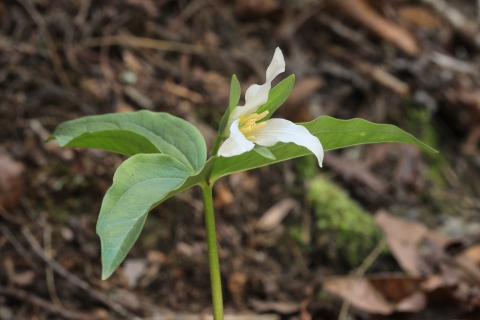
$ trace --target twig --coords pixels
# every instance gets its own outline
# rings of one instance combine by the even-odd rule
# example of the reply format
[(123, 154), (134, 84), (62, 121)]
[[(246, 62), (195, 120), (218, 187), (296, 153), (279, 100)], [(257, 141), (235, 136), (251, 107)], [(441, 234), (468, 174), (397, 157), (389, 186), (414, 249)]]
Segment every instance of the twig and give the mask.
[[(56, 291), (55, 286), (54, 276), (53, 269), (49, 264), (45, 269), (48, 290), (52, 301), (56, 307), (60, 310), (64, 310), (65, 308), (59, 298)], [(44, 230), (44, 253), (46, 257), (52, 258), (51, 237), (51, 227), (48, 225)]]
[(338, 20), (324, 13), (317, 16), (317, 21), (326, 27), (332, 30), (333, 32), (342, 37), (349, 40), (361, 48), (367, 53), (371, 55), (375, 55), (377, 50), (373, 44), (361, 33), (343, 24)]
[(477, 0), (477, 20), (480, 21), (480, 0)]
[(40, 30), (40, 32), (43, 36), (46, 46), (56, 74), (60, 82), (65, 89), (70, 90), (71, 86), (66, 73), (62, 66), (62, 63), (56, 47), (52, 37), (48, 30), (47, 26), (45, 22), (40, 13), (36, 10), (35, 6), (31, 2), (31, 0), (17, 0), (25, 9), (29, 13), (31, 17), (37, 25)]
[(12, 245), (17, 252), (24, 258), (24, 260), (28, 262), (36, 272), (40, 273), (44, 270), (36, 263), (34, 261), (31, 257), (30, 254), (10, 231), (5, 225), (1, 224), (0, 225), (0, 230)]
[(460, 73), (473, 74), (477, 73), (476, 67), (471, 63), (459, 60), (447, 55), (443, 54), (439, 52), (432, 52), (430, 56), (430, 60), (435, 63), (439, 66), (443, 68), (455, 71)]
[(91, 320), (96, 318), (89, 315), (71, 311), (63, 309), (58, 309), (56, 306), (45, 300), (36, 296), (29, 294), (26, 291), (17, 289), (0, 286), (0, 295), (9, 296), (22, 301), (28, 303), (32, 304), (48, 311), (59, 315), (66, 319)]
[(74, 285), (88, 292), (92, 297), (108, 306), (121, 315), (129, 319), (136, 319), (135, 315), (131, 313), (118, 303), (114, 301), (110, 298), (104, 293), (94, 288), (88, 283), (74, 275), (69, 272), (54, 259), (46, 256), (42, 248), (38, 242), (33, 235), (28, 227), (22, 227), (22, 233), (32, 248), (39, 257), (46, 263), (50, 266), (59, 274), (65, 278)]
[(450, 5), (444, 0), (420, 0), (424, 3), (432, 7), (443, 17), (444, 17), (457, 32), (467, 38), (478, 48), (480, 48), (480, 35), (479, 26), (476, 22), (469, 19), (454, 7)]
[(89, 38), (82, 42), (83, 45), (87, 47), (96, 47), (104, 45), (107, 46), (118, 45), (122, 45), (169, 51), (191, 54), (195, 54), (202, 55), (206, 54), (206, 50), (201, 46), (182, 43), (139, 37), (124, 35), (117, 35), (113, 36), (108, 36), (101, 38)]
[(338, 1), (331, 1), (340, 8), (343, 12), (383, 38), (392, 43), (402, 50), (411, 55), (419, 54), (421, 50), (415, 38), (410, 32), (398, 25), (386, 19), (379, 14), (364, 0), (336, 0)]
[(11, 213), (7, 210), (1, 205), (0, 206), (0, 216), (4, 218), (6, 220), (13, 223), (21, 226), (24, 221), (22, 218), (15, 215)]
[[(380, 241), (363, 262), (355, 271), (352, 276), (352, 286), (354, 285), (354, 281), (359, 278), (363, 276), (368, 269), (378, 257), (380, 255), (386, 244), (386, 239), (382, 238)], [(347, 318), (348, 312), (350, 306), (350, 302), (348, 300), (344, 300), (339, 314), (338, 320), (344, 320)]]
[(84, 24), (88, 14), (91, 4), (92, 1), (90, 0), (84, 0), (80, 2), (80, 8), (77, 14), (73, 20), (74, 24), (80, 27)]
[(392, 90), (401, 96), (409, 96), (410, 88), (408, 84), (391, 74), (381, 67), (376, 65), (372, 65), (363, 61), (348, 53), (342, 48), (338, 46), (335, 46), (328, 49), (332, 54), (346, 62), (350, 63), (355, 69), (364, 74), (370, 76), (374, 80), (380, 84)]

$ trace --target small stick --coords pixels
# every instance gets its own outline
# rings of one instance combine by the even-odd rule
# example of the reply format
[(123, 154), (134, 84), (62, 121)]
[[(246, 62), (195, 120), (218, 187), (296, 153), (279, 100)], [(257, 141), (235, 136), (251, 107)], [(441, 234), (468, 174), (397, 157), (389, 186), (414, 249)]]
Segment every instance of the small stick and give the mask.
[(24, 259), (26, 261), (30, 264), (35, 271), (39, 273), (43, 272), (43, 270), (31, 257), (29, 253), (12, 233), (4, 224), (0, 224), (0, 230), (12, 245), (14, 248)]
[(89, 315), (71, 311), (63, 309), (59, 309), (54, 305), (47, 301), (41, 298), (27, 293), (26, 291), (17, 289), (0, 286), (0, 295), (9, 296), (22, 301), (32, 304), (48, 311), (49, 312), (57, 314), (67, 319), (80, 320), (92, 320), (95, 318)]
[[(61, 310), (65, 309), (57, 294), (55, 286), (54, 274), (52, 266), (47, 266), (45, 271), (47, 283), (47, 287), (52, 301), (57, 308), (57, 309)], [(51, 237), (51, 227), (48, 225), (44, 230), (44, 253), (47, 258), (52, 258)]]
[[(359, 267), (355, 271), (352, 277), (352, 285), (353, 281), (363, 276), (368, 269), (378, 257), (384, 248), (386, 244), (386, 239), (382, 237), (382, 239), (376, 246)], [(344, 300), (339, 315), (338, 320), (344, 320), (347, 318), (348, 312), (350, 306), (350, 302), (348, 300)]]
[(60, 82), (65, 89), (69, 91), (71, 90), (71, 85), (68, 78), (67, 74), (63, 68), (62, 63), (52, 36), (51, 35), (48, 30), (47, 25), (41, 14), (37, 10), (31, 0), (17, 0), (25, 9), (29, 13), (31, 17), (37, 25), (39, 29), (41, 34), (43, 33), (43, 37), (55, 72)]
[(22, 227), (22, 233), (32, 248), (39, 257), (46, 263), (50, 266), (58, 273), (65, 278), (74, 285), (88, 292), (92, 297), (108, 306), (121, 315), (129, 319), (136, 319), (137, 317), (131, 313), (118, 303), (114, 301), (110, 298), (104, 293), (92, 287), (90, 284), (74, 275), (69, 272), (54, 259), (46, 256), (42, 248), (38, 242), (33, 235), (28, 227)]
[(87, 47), (96, 47), (104, 45), (110, 46), (117, 45), (123, 45), (153, 49), (168, 51), (179, 52), (189, 54), (197, 54), (202, 55), (206, 54), (205, 49), (201, 46), (183, 43), (141, 37), (122, 35), (116, 35), (114, 36), (107, 36), (100, 38), (87, 38), (82, 44)]

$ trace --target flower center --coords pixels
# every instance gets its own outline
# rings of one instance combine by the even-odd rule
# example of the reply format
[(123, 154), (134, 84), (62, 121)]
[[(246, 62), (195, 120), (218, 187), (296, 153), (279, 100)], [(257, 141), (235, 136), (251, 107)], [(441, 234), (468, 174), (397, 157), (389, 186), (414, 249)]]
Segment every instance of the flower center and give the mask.
[(257, 123), (257, 121), (259, 121), (266, 117), (268, 115), (269, 111), (265, 111), (259, 114), (255, 113), (253, 113), (247, 116), (242, 115), (239, 119), (239, 130), (244, 134), (245, 138), (251, 141), (255, 140), (255, 136), (254, 136), (250, 134), (265, 126), (266, 124), (265, 120), (264, 122)]

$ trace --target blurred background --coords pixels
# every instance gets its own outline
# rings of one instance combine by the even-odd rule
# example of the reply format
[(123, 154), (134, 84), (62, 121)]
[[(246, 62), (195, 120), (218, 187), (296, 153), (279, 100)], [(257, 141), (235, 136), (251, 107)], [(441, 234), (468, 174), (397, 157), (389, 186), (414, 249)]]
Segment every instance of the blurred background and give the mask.
[(252, 83), (264, 84), (266, 69), (277, 46), (282, 49), (286, 59), (286, 71), (276, 82), (293, 73), (297, 79), (292, 94), (275, 115), (300, 123), (324, 115), (345, 119), (360, 117), (370, 121), (397, 125), (438, 150), (439, 154), (428, 153), (410, 145), (383, 144), (354, 147), (325, 154), (324, 168), (320, 170), (312, 156), (229, 176), (217, 182), (214, 191), (224, 297), (227, 319), (479, 319), (480, 295), (480, 105), (480, 2), (473, 0), (298, 0), (175, 1), (163, 0), (1, 0), (0, 5), (0, 319), (201, 319), (210, 312), (210, 289), (201, 198), (198, 189), (191, 189), (165, 202), (150, 213), (141, 235), (122, 266), (108, 281), (101, 281), (100, 246), (94, 229), (103, 196), (111, 184), (114, 171), (126, 158), (98, 150), (62, 149), (54, 142), (44, 143), (58, 123), (88, 115), (139, 110), (165, 111), (194, 123), (211, 146), (222, 115), (228, 103), (230, 77), (236, 73), (244, 92)]

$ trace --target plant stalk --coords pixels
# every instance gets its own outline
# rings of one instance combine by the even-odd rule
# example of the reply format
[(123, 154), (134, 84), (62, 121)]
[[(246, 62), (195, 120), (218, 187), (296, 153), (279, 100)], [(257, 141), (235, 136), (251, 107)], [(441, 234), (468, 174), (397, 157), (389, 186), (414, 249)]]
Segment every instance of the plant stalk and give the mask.
[(214, 320), (223, 320), (223, 304), (222, 289), (220, 271), (215, 224), (215, 218), (213, 204), (212, 190), (213, 184), (209, 184), (205, 183), (205, 184), (200, 185), (202, 192), (204, 207), (205, 222), (207, 238), (208, 254), (210, 273), (212, 295), (213, 313)]
[(220, 134), (218, 134), (211, 152), (211, 157), (216, 156), (220, 146), (220, 144), (222, 140), (220, 137)]

